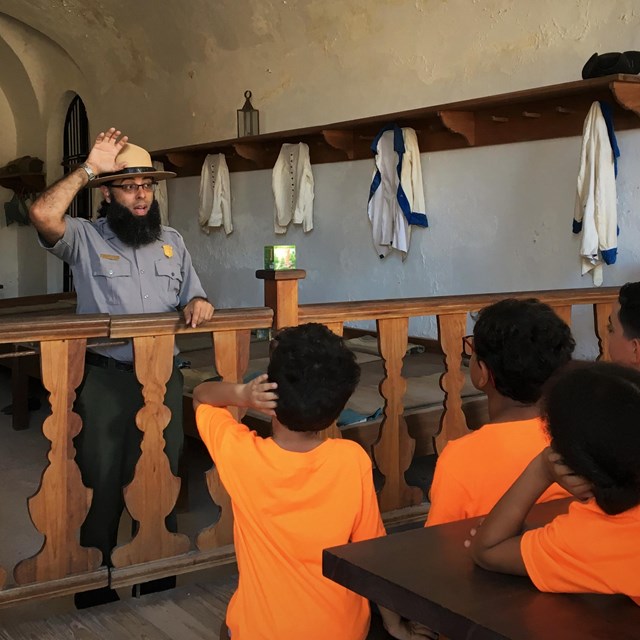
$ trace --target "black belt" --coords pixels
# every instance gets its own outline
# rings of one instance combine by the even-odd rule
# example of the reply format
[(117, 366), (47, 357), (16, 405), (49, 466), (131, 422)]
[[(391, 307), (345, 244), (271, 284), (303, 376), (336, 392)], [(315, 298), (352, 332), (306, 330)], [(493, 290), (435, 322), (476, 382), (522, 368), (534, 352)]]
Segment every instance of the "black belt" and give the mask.
[(123, 371), (132, 372), (134, 371), (134, 365), (131, 363), (122, 362), (96, 353), (87, 351), (85, 357), (85, 363), (104, 368), (112, 368)]

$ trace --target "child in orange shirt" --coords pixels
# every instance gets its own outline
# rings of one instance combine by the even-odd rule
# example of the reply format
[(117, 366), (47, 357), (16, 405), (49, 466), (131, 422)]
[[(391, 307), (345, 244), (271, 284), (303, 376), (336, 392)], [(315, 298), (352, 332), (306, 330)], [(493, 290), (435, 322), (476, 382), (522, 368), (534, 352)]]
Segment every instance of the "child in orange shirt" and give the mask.
[[(470, 356), (469, 368), (471, 380), (475, 387), (487, 394), (490, 422), (478, 430), (447, 444), (437, 462), (430, 494), (431, 504), (426, 526), (487, 514), (527, 465), (548, 443), (538, 404), (544, 383), (560, 367), (570, 360), (575, 344), (568, 326), (549, 306), (534, 299), (523, 300), (505, 299), (481, 310), (472, 335), (464, 338), (465, 353)], [(539, 499), (543, 501), (567, 496), (566, 492), (557, 485), (552, 485)]]
[[(572, 367), (561, 374), (546, 394), (546, 413), (552, 448), (536, 457), (486, 518), (471, 542), (472, 555), (476, 563), (489, 570), (529, 576), (539, 590), (550, 592), (626, 593), (640, 606), (640, 556), (638, 549), (640, 530), (640, 372), (609, 363), (591, 363)], [(584, 500), (571, 503), (568, 514), (559, 516), (544, 527), (522, 533), (524, 521), (531, 507), (539, 497), (556, 479), (578, 482), (573, 492)]]
[[(234, 515), (234, 538), (240, 583), (228, 606), (226, 621), (233, 640), (364, 640), (369, 630), (370, 610), (367, 600), (321, 575), (322, 550), (326, 548), (385, 535), (373, 484), (371, 461), (360, 445), (348, 440), (323, 438), (321, 432), (336, 420), (359, 381), (360, 370), (354, 355), (339, 337), (320, 324), (309, 324), (281, 331), (274, 340), (267, 373), (246, 384), (205, 382), (194, 389), (194, 404), (199, 432), (214, 461), (221, 479), (230, 496)], [(272, 415), (273, 437), (262, 439), (230, 415), (227, 405), (255, 408)], [(412, 630), (411, 625), (392, 612), (380, 608), (386, 629), (397, 639), (430, 636)]]
[(614, 304), (610, 315), (608, 324), (609, 342), (608, 346), (610, 359), (613, 362), (640, 370), (640, 282), (628, 282), (620, 288), (618, 300)]

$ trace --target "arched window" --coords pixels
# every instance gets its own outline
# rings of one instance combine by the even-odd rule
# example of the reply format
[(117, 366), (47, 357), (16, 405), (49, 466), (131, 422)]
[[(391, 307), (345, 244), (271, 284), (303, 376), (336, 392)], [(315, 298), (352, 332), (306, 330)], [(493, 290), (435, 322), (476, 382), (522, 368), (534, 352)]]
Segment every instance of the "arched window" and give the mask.
[[(80, 164), (86, 160), (89, 150), (89, 126), (85, 107), (80, 97), (76, 95), (70, 104), (65, 118), (63, 147), (64, 153), (62, 163), (65, 174), (71, 172)], [(73, 200), (66, 213), (72, 217), (91, 218), (91, 189), (82, 189)], [(73, 285), (71, 272), (68, 265), (64, 262), (63, 291), (73, 291)]]

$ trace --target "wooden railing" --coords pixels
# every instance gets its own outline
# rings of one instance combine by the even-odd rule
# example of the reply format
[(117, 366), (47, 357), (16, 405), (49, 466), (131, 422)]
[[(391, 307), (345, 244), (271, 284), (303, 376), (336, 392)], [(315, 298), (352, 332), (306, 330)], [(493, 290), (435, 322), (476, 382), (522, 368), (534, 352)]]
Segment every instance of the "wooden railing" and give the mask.
[[(11, 567), (0, 567), (0, 605), (33, 598), (67, 594), (102, 586), (120, 587), (142, 581), (211, 567), (233, 558), (231, 509), (229, 499), (214, 470), (208, 473), (207, 483), (212, 500), (222, 509), (220, 519), (197, 534), (194, 539), (167, 531), (164, 520), (176, 503), (180, 480), (172, 475), (163, 448), (162, 432), (170, 417), (162, 399), (170, 372), (176, 333), (211, 333), (216, 370), (228, 381), (240, 381), (248, 367), (251, 329), (288, 326), (306, 322), (321, 322), (340, 335), (346, 322), (376, 320), (379, 348), (386, 372), (379, 389), (384, 399), (384, 416), (373, 452), (375, 463), (386, 479), (379, 496), (382, 512), (391, 512), (423, 502), (423, 492), (407, 485), (404, 475), (412, 459), (415, 443), (409, 434), (403, 414), (403, 397), (406, 385), (401, 373), (408, 340), (409, 318), (435, 316), (444, 365), (441, 385), (445, 393), (440, 430), (436, 437), (437, 451), (448, 441), (468, 432), (461, 401), (463, 378), (460, 368), (463, 337), (468, 314), (504, 297), (535, 297), (549, 304), (569, 323), (573, 305), (591, 305), (601, 358), (608, 355), (606, 323), (619, 290), (612, 288), (528, 292), (297, 305), (297, 279), (305, 274), (300, 271), (295, 278), (263, 276), (270, 283), (264, 293), (269, 308), (218, 310), (211, 321), (196, 329), (186, 328), (178, 313), (134, 316), (54, 316), (25, 324), (21, 318), (0, 320), (0, 344), (39, 343), (43, 384), (50, 394), (51, 411), (42, 428), (50, 442), (49, 461), (36, 494), (27, 503), (35, 528), (45, 537), (42, 547), (33, 557), (16, 561), (10, 581)], [(82, 379), (87, 340), (133, 339), (136, 375), (143, 387), (144, 406), (137, 418), (143, 435), (142, 452), (133, 481), (124, 492), (127, 508), (139, 525), (133, 538), (113, 552), (113, 569), (100, 566), (99, 552), (79, 546), (78, 533), (91, 501), (91, 491), (84, 487), (74, 457), (73, 439), (83, 426), (72, 409), (76, 390)]]
[[(250, 330), (272, 326), (273, 312), (266, 308), (233, 310), (218, 310), (212, 320), (197, 329), (186, 328), (178, 313), (112, 317), (104, 315), (62, 315), (26, 322), (21, 318), (5, 318), (0, 323), (0, 344), (35, 343), (40, 353), (42, 383), (49, 393), (51, 412), (43, 424), (43, 433), (51, 443), (46, 467), (38, 491), (27, 503), (34, 527), (45, 537), (41, 549), (32, 557), (18, 561), (13, 568), (14, 584), (8, 585), (8, 568), (0, 566), (0, 605), (40, 597), (59, 595), (110, 585), (115, 588), (147, 579), (185, 572), (218, 564), (232, 555), (232, 516), (228, 497), (214, 469), (208, 473), (207, 482), (213, 501), (221, 507), (221, 519), (197, 535), (193, 543), (186, 535), (171, 533), (165, 527), (165, 517), (175, 506), (181, 481), (172, 475), (164, 449), (163, 431), (169, 421), (169, 411), (163, 404), (166, 385), (171, 373), (175, 334), (210, 332), (216, 368), (226, 381), (241, 381), (249, 362)], [(133, 482), (123, 491), (127, 508), (139, 525), (136, 533), (129, 542), (115, 549), (112, 555), (113, 570), (102, 566), (100, 551), (79, 546), (79, 530), (91, 503), (91, 491), (83, 486), (72, 440), (83, 426), (73, 407), (76, 391), (82, 380), (87, 340), (125, 339), (133, 340), (136, 376), (142, 385), (144, 404), (136, 419), (143, 436), (140, 457)]]
[[(287, 303), (292, 289), (305, 274), (302, 270), (288, 272), (257, 272), (257, 277), (269, 283), (271, 289), (265, 291), (265, 304), (274, 308), (274, 326), (279, 328), (309, 322), (323, 323), (336, 333), (342, 335), (345, 322), (376, 320), (379, 350), (384, 362), (386, 377), (381, 381), (380, 392), (384, 400), (384, 417), (377, 442), (373, 446), (374, 461), (385, 477), (385, 483), (379, 494), (379, 503), (383, 512), (419, 504), (423, 499), (422, 491), (407, 484), (404, 475), (413, 457), (416, 441), (410, 436), (404, 416), (403, 399), (406, 383), (401, 374), (403, 360), (408, 342), (408, 324), (410, 318), (431, 316), (437, 319), (438, 338), (443, 354), (444, 372), (439, 383), (445, 394), (439, 432), (435, 438), (435, 451), (440, 452), (448, 441), (469, 433), (463, 408), (461, 394), (465, 379), (461, 371), (462, 343), (469, 314), (506, 297), (519, 298), (536, 298), (548, 304), (571, 326), (572, 306), (589, 305), (593, 306), (594, 332), (598, 341), (599, 357), (608, 359), (608, 341), (607, 324), (613, 303), (617, 300), (618, 288), (552, 290), (401, 299), (309, 304), (299, 305), (296, 309)], [(276, 290), (286, 288), (288, 296)], [(338, 436), (339, 432), (336, 428), (331, 435)]]

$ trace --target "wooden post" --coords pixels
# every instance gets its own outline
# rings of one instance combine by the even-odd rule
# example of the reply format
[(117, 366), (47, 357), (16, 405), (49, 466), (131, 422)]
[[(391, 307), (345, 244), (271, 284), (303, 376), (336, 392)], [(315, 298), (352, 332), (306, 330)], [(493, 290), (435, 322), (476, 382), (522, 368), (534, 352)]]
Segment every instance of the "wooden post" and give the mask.
[(77, 388), (83, 378), (86, 338), (77, 339), (42, 341), (41, 346), (42, 358), (41, 362), (43, 384), (50, 393), (51, 413), (43, 423), (43, 434), (52, 443), (48, 455), (49, 464), (43, 473), (39, 489), (28, 501), (31, 518), (36, 528), (45, 537), (41, 549), (33, 556), (19, 562), (14, 570), (14, 576), (17, 584), (22, 585), (64, 578), (79, 573), (96, 571), (93, 580), (106, 580), (106, 569), (100, 570), (101, 553), (98, 549), (79, 546), (78, 531), (89, 510), (92, 491), (83, 486), (80, 471), (75, 461), (75, 449), (72, 440), (82, 429), (81, 418), (72, 410)]
[(384, 416), (381, 426), (380, 437), (373, 447), (373, 454), (377, 467), (385, 477), (385, 483), (379, 495), (380, 511), (385, 512), (422, 503), (422, 490), (407, 485), (404, 474), (410, 465), (415, 448), (415, 441), (409, 434), (404, 415), (403, 399), (406, 389), (406, 382), (402, 375), (402, 367), (408, 341), (408, 318), (377, 319), (379, 351), (384, 360), (385, 376), (380, 385), (380, 392), (384, 400)]
[(171, 412), (164, 402), (167, 383), (172, 373), (174, 342), (174, 334), (167, 335), (135, 337), (133, 341), (136, 377), (141, 385), (144, 404), (135, 417), (137, 428), (143, 432), (140, 457), (136, 465), (134, 478), (124, 489), (124, 497), (127, 508), (133, 519), (138, 522), (138, 531), (130, 542), (116, 548), (111, 557), (114, 567), (120, 568), (184, 554), (190, 548), (190, 540), (186, 535), (169, 532), (166, 527), (165, 519), (175, 506), (181, 482), (171, 471), (169, 460), (164, 450), (165, 444), (163, 433), (171, 418)]
[(609, 348), (609, 334), (608, 330), (609, 318), (612, 312), (613, 306), (611, 303), (597, 303), (593, 305), (594, 319), (594, 327), (596, 336), (598, 341), (599, 355), (597, 360), (610, 361)]
[(256, 278), (264, 280), (264, 294), (265, 306), (274, 310), (274, 329), (279, 329), (290, 326), (298, 326), (298, 280), (306, 278), (306, 271), (297, 269), (289, 270), (256, 270)]
[(434, 445), (437, 453), (441, 452), (448, 441), (465, 435), (469, 432), (465, 415), (462, 409), (462, 389), (464, 385), (464, 376), (461, 370), (462, 350), (462, 339), (465, 333), (467, 316), (466, 312), (437, 315), (439, 340), (444, 354), (445, 371), (440, 380), (440, 385), (445, 394), (439, 432), (434, 439)]
[[(216, 369), (226, 382), (240, 383), (247, 369), (249, 360), (250, 338), (250, 330), (240, 330), (238, 331), (222, 331), (214, 332), (215, 358)], [(223, 485), (215, 465), (206, 474), (207, 487), (215, 503), (220, 509), (220, 518), (215, 524), (202, 530), (197, 536), (196, 545), (200, 552), (233, 543), (233, 515), (230, 497)], [(227, 407), (237, 421), (242, 419), (245, 410), (238, 407)]]

